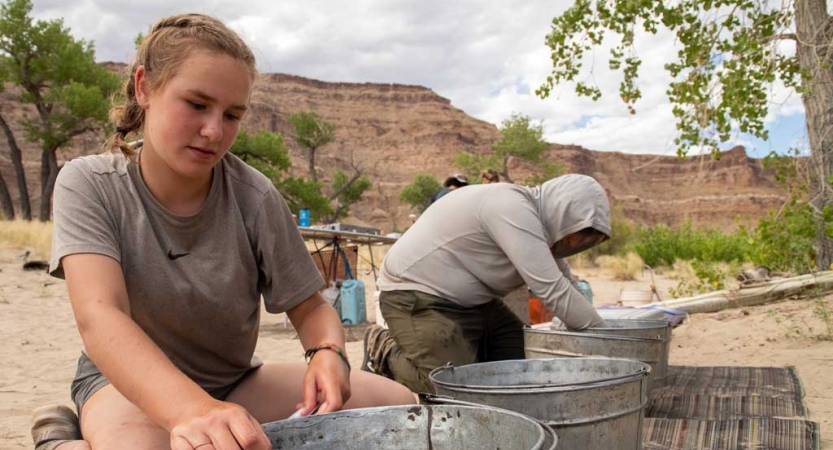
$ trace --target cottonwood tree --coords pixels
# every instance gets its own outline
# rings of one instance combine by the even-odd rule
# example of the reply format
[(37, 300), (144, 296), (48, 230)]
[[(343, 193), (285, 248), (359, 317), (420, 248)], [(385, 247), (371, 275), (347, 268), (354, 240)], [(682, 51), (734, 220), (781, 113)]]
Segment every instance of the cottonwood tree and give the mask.
[[(315, 164), (316, 152), (322, 147), (335, 141), (335, 125), (324, 120), (314, 112), (303, 110), (288, 116), (288, 121), (293, 125), (294, 131), (292, 139), (305, 150), (311, 184), (303, 185), (304, 190), (313, 189), (320, 195), (326, 197), (329, 204), (329, 209), (321, 208), (318, 217), (327, 222), (334, 222), (347, 215), (349, 207), (359, 201), (363, 193), (369, 189), (373, 183), (365, 176), (363, 168), (354, 161), (352, 153), (349, 154), (346, 162), (342, 161), (340, 157), (336, 157), (337, 162), (341, 161), (343, 166), (349, 169), (349, 173), (338, 169), (333, 173), (329, 186), (325, 188), (324, 184), (320, 182)], [(313, 207), (307, 205), (310, 209), (314, 212)], [(313, 221), (317, 218), (313, 213)]]
[(332, 213), (328, 199), (319, 193), (320, 188), (319, 184), (302, 177), (293, 177), (288, 174), (291, 164), (288, 151), (281, 134), (265, 131), (251, 135), (246, 130), (241, 130), (238, 135), (230, 150), (234, 154), (269, 178), (284, 198), (291, 211), (297, 214), (300, 208), (305, 207), (310, 209), (313, 219)]
[[(28, 190), (25, 184), (25, 176), (22, 175), (22, 163), (20, 155), (20, 151), (13, 134), (9, 126), (6, 122), (3, 116), (2, 106), (0, 106), (0, 128), (2, 128), (7, 140), (10, 151), (10, 158), (18, 179), (23, 181), (23, 188), (17, 187), (21, 193), (21, 198), (25, 192), (26, 198), (26, 207), (24, 217), (28, 216), (31, 217), (28, 200)], [(14, 204), (4, 178), (0, 173), (0, 206), (2, 206), (4, 216), (6, 220), (14, 220), (15, 216)], [(0, 93), (3, 93), (3, 84), (0, 80)], [(3, 76), (0, 76), (1, 81)]]
[(364, 192), (371, 188), (372, 184), (369, 179), (360, 172), (356, 172), (351, 176), (340, 170), (335, 171), (331, 184), (331, 192), (330, 198), (333, 208), (333, 212), (328, 219), (329, 222), (335, 222), (341, 218), (346, 216), (350, 206), (358, 202), (361, 198)]
[(420, 174), (415, 177), (413, 181), (402, 189), (399, 196), (400, 200), (410, 205), (421, 213), (425, 211), (431, 203), (430, 199), (432, 195), (444, 187), (432, 175), (426, 174)]
[(519, 159), (535, 166), (539, 173), (534, 174), (526, 183), (537, 184), (541, 179), (545, 180), (561, 174), (563, 170), (560, 164), (544, 159), (543, 152), (550, 146), (543, 138), (543, 126), (539, 124), (533, 124), (528, 116), (515, 113), (510, 118), (503, 121), (500, 128), (501, 138), (491, 145), (492, 153), (485, 155), (463, 151), (454, 156), (454, 164), (468, 175), (471, 180), (479, 180), (480, 171), (486, 169), (494, 169), (500, 174), (503, 181), (513, 183), (514, 180), (509, 171), (509, 163), (511, 158)]
[[(38, 145), (41, 152), (41, 198), (39, 216), (40, 221), (49, 221), (51, 214), (51, 200), (55, 182), (59, 169), (56, 153), (76, 136), (106, 126), (111, 97), (120, 87), (120, 78), (95, 63), (93, 43), (73, 38), (61, 19), (46, 21), (31, 18), (32, 4), (30, 0), (10, 0), (0, 6), (0, 91), (5, 82), (22, 88), (22, 102), (35, 106), (36, 115), (23, 121), (23, 138)], [(21, 214), (25, 220), (31, 220), (30, 201), (22, 163), (22, 153), (18, 144), (20, 136), (14, 136), (4, 116), (5, 110), (0, 109), (0, 125), (9, 143), (11, 160), (15, 171), (21, 202)], [(4, 205), (7, 217), (9, 209)]]
[(292, 137), (301, 147), (305, 149), (310, 179), (315, 183), (318, 179), (315, 164), (316, 151), (320, 148), (334, 141), (335, 137), (334, 132), (335, 128), (334, 124), (325, 121), (313, 112), (302, 110), (295, 114), (288, 115), (288, 119), (294, 128), (294, 134)]
[(253, 134), (241, 129), (230, 151), (270, 179), (286, 201), (291, 211), (297, 214), (301, 208), (309, 208), (312, 221), (333, 222), (346, 215), (349, 207), (360, 200), (361, 196), (372, 184), (363, 174), (349, 176), (341, 170), (335, 170), (330, 187), (330, 195), (322, 194), (323, 182), (313, 181), (305, 177), (290, 176), (291, 163), (288, 150), (281, 135), (277, 133), (265, 131)]
[[(597, 86), (586, 81), (583, 59), (585, 53), (601, 45), (606, 38), (616, 40), (610, 51), (609, 67), (624, 74), (618, 93), (632, 114), (642, 94), (637, 83), (641, 61), (633, 46), (637, 32), (655, 33), (664, 28), (674, 34), (679, 47), (676, 57), (665, 65), (672, 78), (668, 91), (678, 132), (675, 143), (681, 156), (693, 148), (706, 148), (717, 154), (719, 144), (728, 141), (736, 131), (768, 139), (765, 118), (771, 106), (771, 85), (778, 81), (800, 94), (803, 101), (809, 140), (812, 183), (809, 200), (816, 213), (817, 268), (828, 269), (833, 261), (833, 248), (828, 221), (833, 195), (829, 178), (833, 173), (833, 108), (833, 74), (831, 64), (833, 28), (825, 0), (786, 0), (782, 3), (747, 0), (684, 0), (669, 2), (648, 0), (626, 1), (579, 0), (562, 15), (554, 19), (546, 43), (551, 50), (552, 72), (536, 93), (543, 98), (559, 83), (575, 82), (577, 94), (597, 99), (603, 94)], [(783, 42), (794, 44), (794, 52), (778, 51)]]

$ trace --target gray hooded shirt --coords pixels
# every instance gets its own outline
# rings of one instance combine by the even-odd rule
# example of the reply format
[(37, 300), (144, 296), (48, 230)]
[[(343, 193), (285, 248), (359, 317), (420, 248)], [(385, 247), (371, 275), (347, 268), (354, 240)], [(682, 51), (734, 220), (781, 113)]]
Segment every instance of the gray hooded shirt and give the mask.
[(553, 244), (568, 235), (586, 228), (593, 228), (610, 237), (609, 204), (603, 188), (591, 177), (571, 174), (555, 178), (537, 187), (529, 188), (508, 183), (499, 183), (469, 186), (453, 191), (430, 206), (411, 228), (396, 242), (384, 259), (378, 285), (382, 291), (414, 290), (438, 296), (464, 306), (477, 306), (501, 297), (526, 284), (569, 329), (584, 329), (604, 322), (587, 300), (572, 284), (566, 263), (553, 257), (551, 250)]

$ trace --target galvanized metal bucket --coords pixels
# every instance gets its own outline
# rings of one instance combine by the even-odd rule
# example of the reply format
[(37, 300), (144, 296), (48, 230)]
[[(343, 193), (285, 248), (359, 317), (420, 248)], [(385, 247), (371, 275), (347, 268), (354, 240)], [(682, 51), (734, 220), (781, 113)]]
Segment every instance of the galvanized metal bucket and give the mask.
[(514, 360), (474, 364), (460, 367), (447, 366), (438, 368), (431, 372), (429, 377), (437, 393), (462, 401), (487, 405), (518, 412), (539, 420), (553, 428), (558, 436), (559, 448), (572, 449), (605, 450), (609, 449), (640, 450), (643, 413), (647, 402), (649, 365), (637, 361), (617, 358), (588, 357), (584, 358)]
[(645, 338), (656, 338), (661, 339), (664, 343), (663, 357), (659, 363), (652, 367), (652, 381), (654, 384), (666, 376), (670, 351), (672, 336), (672, 328), (670, 324), (667, 320), (643, 320), (621, 319), (605, 319), (605, 326), (589, 328), (581, 331), (584, 333), (603, 335), (612, 335)]
[[(423, 404), (452, 405), (458, 405), (485, 408), (483, 407), (495, 408), (490, 406), (457, 400), (449, 396), (433, 394), (431, 393), (420, 393), (420, 403)], [(554, 429), (540, 421), (530, 418), (541, 424), (545, 434), (545, 440), (542, 449), (549, 450), (555, 450), (558, 443), (558, 437)], [(503, 409), (498, 410), (505, 411)]]
[(545, 330), (524, 328), (524, 347), (526, 359), (563, 357), (600, 356), (631, 359), (650, 364), (652, 371), (652, 378), (660, 379), (664, 377), (667, 367), (667, 353), (666, 342), (658, 337), (638, 337), (553, 330)]
[(265, 424), (263, 428), (274, 449), (327, 450), (331, 449), (350, 450), (445, 450), (468, 449), (550, 450), (555, 447), (547, 447), (547, 433), (544, 426), (528, 417), (515, 412), (479, 406), (457, 405), (405, 405), (386, 407), (355, 409), (274, 422)]

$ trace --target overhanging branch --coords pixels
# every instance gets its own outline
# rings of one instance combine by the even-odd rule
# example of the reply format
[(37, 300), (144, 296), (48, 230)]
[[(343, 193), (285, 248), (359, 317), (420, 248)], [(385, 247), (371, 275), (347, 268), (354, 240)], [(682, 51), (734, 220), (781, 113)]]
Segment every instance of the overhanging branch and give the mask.
[(93, 127), (89, 125), (83, 127), (74, 129), (65, 135), (61, 139), (56, 141), (51, 147), (50, 150), (53, 152), (64, 145), (70, 140), (74, 137), (84, 133), (88, 131), (93, 131)]
[(785, 40), (789, 40), (793, 41), (798, 42), (798, 38), (796, 34), (794, 33), (780, 33), (782, 34), (773, 35), (766, 39), (767, 42), (772, 41)]
[(358, 171), (354, 173), (353, 177), (345, 183), (336, 191), (327, 198), (330, 200), (334, 200), (343, 192), (348, 188), (357, 180), (362, 176), (362, 171)]

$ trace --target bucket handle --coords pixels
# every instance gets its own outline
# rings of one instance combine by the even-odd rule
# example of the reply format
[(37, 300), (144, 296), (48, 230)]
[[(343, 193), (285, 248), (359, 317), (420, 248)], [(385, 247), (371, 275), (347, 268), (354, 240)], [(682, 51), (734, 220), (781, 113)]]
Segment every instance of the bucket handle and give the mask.
[(421, 404), (449, 404), (465, 406), (481, 406), (481, 405), (473, 403), (457, 400), (453, 397), (449, 396), (425, 392), (418, 392), (417, 395)]

